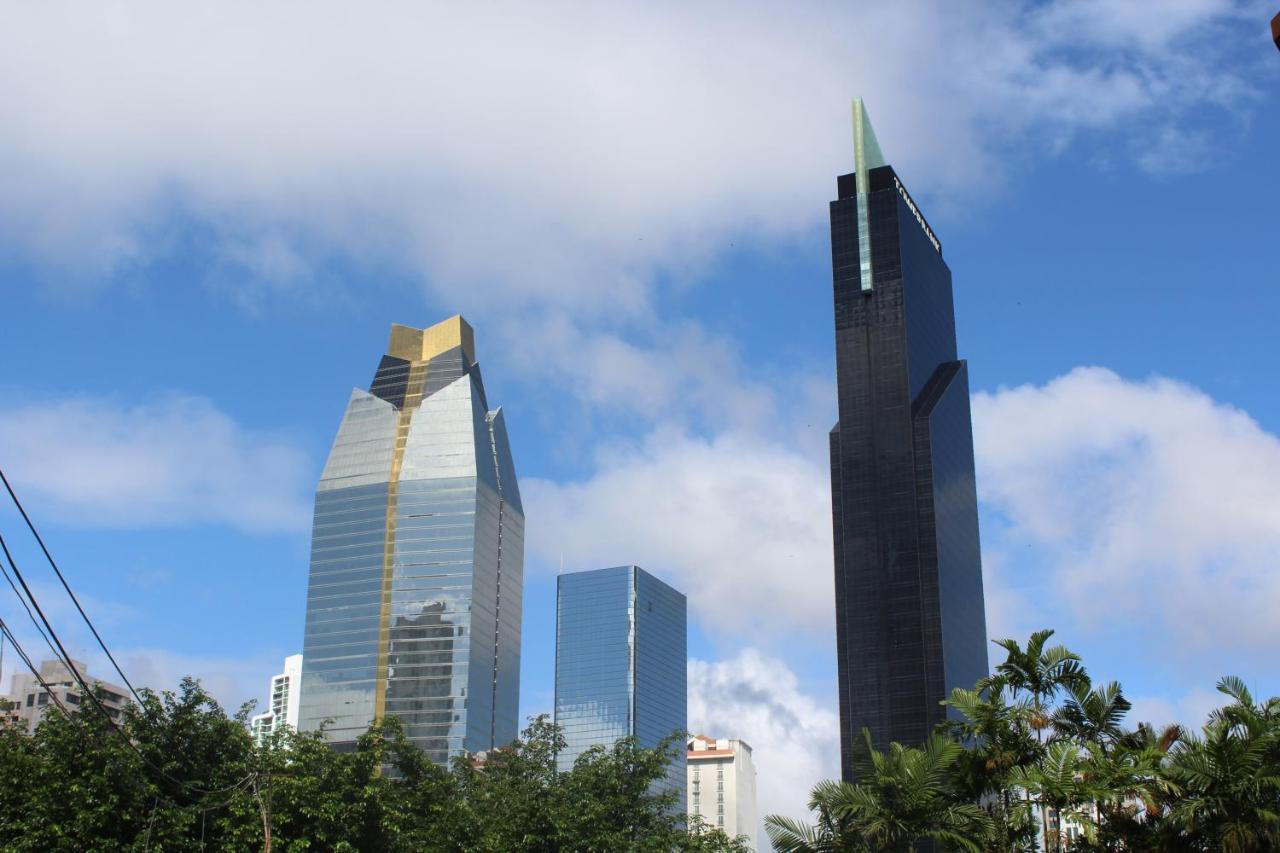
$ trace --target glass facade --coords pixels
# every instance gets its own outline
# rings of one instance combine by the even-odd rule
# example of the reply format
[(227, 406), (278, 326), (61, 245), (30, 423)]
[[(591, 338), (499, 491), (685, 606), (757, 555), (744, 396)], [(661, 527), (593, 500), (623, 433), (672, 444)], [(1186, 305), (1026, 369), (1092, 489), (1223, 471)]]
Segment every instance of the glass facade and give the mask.
[[(935, 236), (890, 165), (880, 165), (838, 178), (838, 199), (830, 205), (836, 337), (839, 420), (830, 435), (842, 755), (844, 777), (850, 778), (851, 758), (865, 726), (879, 750), (892, 741), (919, 745), (945, 714), (940, 702), (954, 686), (970, 687), (987, 672), (986, 638), (967, 368), (957, 355), (951, 276)], [(862, 279), (867, 266), (859, 253), (870, 249), (871, 286)], [(859, 199), (865, 198), (866, 216), (860, 220)]]
[(400, 719), (410, 740), (441, 765), (460, 752), (475, 752), (510, 743), (517, 735), (523, 555), (523, 513), (502, 412), (488, 409), (469, 326), (459, 316), (423, 331), (394, 325), (390, 345), (367, 392), (354, 390), (317, 489), (305, 628), (299, 728), (306, 731), (323, 726), (336, 748), (347, 748), (373, 720), (389, 713)]
[[(626, 566), (559, 575), (557, 589), (557, 627), (555, 721), (562, 728), (568, 747), (557, 757), (561, 770), (570, 769), (578, 756), (594, 745), (610, 748), (620, 738), (634, 735), (642, 746), (653, 748), (664, 738), (685, 730), (687, 709), (687, 640), (685, 596), (636, 566)], [(680, 739), (664, 787), (679, 792), (679, 803), (684, 804), (685, 774), (684, 742)]]

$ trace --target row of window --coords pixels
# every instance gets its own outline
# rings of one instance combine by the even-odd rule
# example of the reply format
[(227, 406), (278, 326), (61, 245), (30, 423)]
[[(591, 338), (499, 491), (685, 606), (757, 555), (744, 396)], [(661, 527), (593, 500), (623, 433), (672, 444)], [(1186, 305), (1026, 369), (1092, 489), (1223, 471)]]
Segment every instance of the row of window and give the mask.
[[(51, 700), (51, 694), (47, 692), (27, 694), (25, 704), (27, 708), (48, 706)], [(62, 695), (62, 700), (66, 705), (79, 706), (83, 700), (79, 693), (67, 692)], [(112, 719), (117, 719), (120, 714), (119, 708), (107, 706), (105, 710)], [(121, 704), (126, 700), (117, 694), (106, 692), (104, 698), (111, 700), (113, 696), (116, 704)]]
[[(33, 705), (44, 706), (48, 704), (51, 696), (46, 691), (39, 694), (27, 694), (26, 707), (32, 707)], [(80, 702), (80, 695), (73, 693), (67, 693), (65, 696), (65, 701), (70, 704), (78, 705)]]

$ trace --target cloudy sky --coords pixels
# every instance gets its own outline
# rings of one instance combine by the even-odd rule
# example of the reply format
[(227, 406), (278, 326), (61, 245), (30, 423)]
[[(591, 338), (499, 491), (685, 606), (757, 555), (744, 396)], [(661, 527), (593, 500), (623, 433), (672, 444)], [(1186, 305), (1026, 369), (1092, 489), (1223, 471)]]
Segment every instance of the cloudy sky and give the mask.
[[(1277, 396), (1280, 61), (1265, 30), (1272, 8), (1251, 0), (1170, 0), (1156, 13), (1123, 0), (1047, 0), (1043, 2), (470, 4), (296, 2), (0, 4), (0, 359), (0, 458), (131, 677), (160, 688), (195, 673), (229, 705), (263, 695), (283, 656), (300, 650), (311, 493), (351, 388), (368, 384), (392, 321), (423, 326), (460, 311), (474, 324), (490, 399), (506, 408), (528, 515), (523, 711), (550, 710), (556, 571), (637, 562), (690, 595), (690, 727), (755, 746), (763, 810), (800, 812), (810, 783), (837, 772), (827, 433), (835, 419), (827, 209), (837, 175), (851, 170), (849, 97), (864, 96), (883, 148), (938, 232), (955, 280), (961, 355), (970, 359), (990, 636), (996, 639), (1052, 625), (1101, 678), (1122, 680), (1145, 719), (1195, 722), (1211, 703), (1215, 678), (1237, 672), (1266, 695), (1279, 692), (1280, 406)], [(17, 550), (79, 655), (97, 661), (25, 541)], [(20, 539), (10, 512), (0, 514), (6, 538)], [(0, 615), (19, 624), (11, 599)]]

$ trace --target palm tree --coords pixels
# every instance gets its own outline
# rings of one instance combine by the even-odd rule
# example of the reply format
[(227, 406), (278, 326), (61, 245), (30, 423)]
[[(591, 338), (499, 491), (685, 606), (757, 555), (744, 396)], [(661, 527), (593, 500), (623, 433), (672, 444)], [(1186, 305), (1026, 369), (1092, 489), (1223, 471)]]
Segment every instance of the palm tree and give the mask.
[(1213, 712), (1200, 737), (1188, 736), (1171, 752), (1165, 775), (1182, 790), (1168, 812), (1170, 821), (1188, 834), (1201, 836), (1226, 853), (1247, 853), (1280, 848), (1280, 697), (1258, 706), (1240, 678), (1228, 677), (1219, 681), (1218, 690), (1236, 701)]
[(1227, 676), (1219, 680), (1217, 687), (1218, 691), (1232, 698), (1234, 702), (1210, 713), (1211, 721), (1227, 724), (1252, 737), (1264, 737), (1275, 732), (1280, 723), (1280, 697), (1273, 697), (1263, 704), (1257, 704), (1242, 679), (1236, 676)]
[(873, 749), (869, 730), (863, 729), (864, 747), (855, 768), (859, 780), (855, 783), (827, 781), (814, 787), (810, 806), (820, 814), (818, 827), (809, 827), (774, 815), (766, 819), (766, 830), (776, 850), (800, 853), (819, 851), (913, 851), (920, 840), (933, 840), (945, 849), (979, 852), (991, 833), (991, 819), (975, 803), (962, 801), (955, 795), (954, 769), (965, 747), (936, 733), (920, 749), (893, 743), (885, 754)]
[[(1062, 822), (1068, 815), (1095, 802), (1097, 792), (1086, 776), (1085, 765), (1080, 747), (1072, 740), (1060, 740), (1050, 745), (1040, 764), (1015, 767), (1010, 777), (1013, 783), (1037, 798), (1043, 818), (1045, 849), (1066, 850)], [(1047, 815), (1052, 808), (1059, 815), (1059, 830), (1052, 836), (1048, 828)]]
[(949, 719), (942, 727), (968, 748), (957, 764), (957, 782), (973, 801), (980, 803), (992, 820), (994, 834), (989, 849), (1005, 851), (1024, 850), (1034, 841), (1035, 833), (1030, 804), (1020, 796), (1015, 797), (1009, 778), (1015, 768), (1035, 765), (1043, 751), (1029, 724), (1031, 705), (1025, 697), (1008, 700), (1004, 680), (999, 676), (982, 679), (974, 690), (955, 688), (945, 703), (958, 713), (959, 719)]
[(1096, 745), (1105, 753), (1125, 735), (1121, 724), (1131, 705), (1123, 695), (1119, 682), (1112, 681), (1103, 687), (1091, 689), (1087, 683), (1076, 683), (1067, 688), (1068, 695), (1052, 719), (1055, 736), (1074, 738), (1083, 743)]
[(1179, 789), (1165, 776), (1164, 769), (1168, 753), (1183, 737), (1182, 728), (1174, 723), (1158, 731), (1145, 721), (1115, 741), (1109, 753), (1093, 746), (1086, 775), (1091, 779), (1096, 790), (1098, 815), (1098, 849), (1181, 851), (1202, 849), (1166, 818)]
[(846, 822), (838, 822), (825, 809), (823, 804), (814, 799), (810, 803), (810, 808), (819, 812), (818, 824), (812, 827), (800, 821), (772, 814), (766, 818), (766, 831), (770, 839), (773, 850), (777, 853), (869, 853), (873, 848)]
[[(997, 676), (1013, 691), (1015, 697), (1020, 693), (1026, 693), (1031, 705), (1029, 722), (1036, 735), (1038, 742), (1043, 743), (1044, 731), (1052, 722), (1045, 705), (1062, 689), (1089, 688), (1089, 679), (1079, 656), (1061, 645), (1046, 648), (1046, 642), (1055, 633), (1051, 628), (1032, 633), (1024, 650), (1014, 639), (1004, 639), (995, 643), (1006, 650), (1006, 660), (996, 667)], [(1048, 837), (1048, 816), (1041, 808), (1041, 821), (1044, 838)]]
[(1034, 713), (1030, 721), (1039, 736), (1051, 721), (1045, 710), (1046, 704), (1062, 689), (1088, 688), (1089, 680), (1080, 657), (1062, 645), (1045, 648), (1045, 642), (1055, 633), (1051, 628), (1032, 633), (1024, 650), (1015, 639), (1005, 639), (997, 642), (1007, 653), (1006, 661), (996, 667), (997, 674), (1016, 695), (1024, 691), (1030, 699)]
[(948, 720), (943, 726), (962, 743), (970, 744), (982, 758), (982, 767), (986, 784), (973, 792), (978, 795), (996, 791), (1000, 780), (1016, 765), (1033, 762), (1037, 757), (1038, 745), (1030, 736), (1029, 719), (1032, 709), (1026, 699), (1007, 701), (1002, 679), (987, 679), (975, 690), (955, 688), (945, 703), (959, 713), (960, 718)]

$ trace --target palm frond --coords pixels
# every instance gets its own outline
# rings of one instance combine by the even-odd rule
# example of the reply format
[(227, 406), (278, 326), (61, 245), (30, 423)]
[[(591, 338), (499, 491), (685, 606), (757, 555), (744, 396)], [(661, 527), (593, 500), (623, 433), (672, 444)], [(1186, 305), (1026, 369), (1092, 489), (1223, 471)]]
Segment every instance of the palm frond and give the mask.
[(765, 818), (765, 829), (774, 850), (783, 853), (827, 853), (836, 849), (832, 838), (816, 828), (790, 818), (776, 815), (771, 815)]

